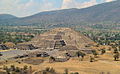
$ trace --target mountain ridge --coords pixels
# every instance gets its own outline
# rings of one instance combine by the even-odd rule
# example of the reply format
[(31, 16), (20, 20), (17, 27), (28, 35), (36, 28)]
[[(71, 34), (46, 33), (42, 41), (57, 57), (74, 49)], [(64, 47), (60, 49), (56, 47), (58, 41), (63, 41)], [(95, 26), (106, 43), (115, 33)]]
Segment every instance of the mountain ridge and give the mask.
[(0, 20), (12, 19), (17, 18), (16, 16), (9, 14), (0, 14)]
[[(112, 1), (114, 2), (109, 2), (100, 4), (86, 8), (80, 9), (75, 8), (69, 9), (59, 10), (49, 11), (41, 12), (37, 14), (21, 18), (18, 19), (8, 20), (7, 23), (9, 23), (13, 25), (38, 25), (42, 27), (50, 27), (54, 26), (57, 27), (55, 26), (62, 27), (60, 26), (65, 26), (69, 27), (67, 26), (82, 25), (90, 25), (100, 23), (105, 23), (109, 24), (120, 23), (119, 20), (120, 22), (120, 13), (119, 15), (120, 11), (120, 1)], [(1, 22), (4, 23), (2, 24), (6, 23), (6, 21)]]

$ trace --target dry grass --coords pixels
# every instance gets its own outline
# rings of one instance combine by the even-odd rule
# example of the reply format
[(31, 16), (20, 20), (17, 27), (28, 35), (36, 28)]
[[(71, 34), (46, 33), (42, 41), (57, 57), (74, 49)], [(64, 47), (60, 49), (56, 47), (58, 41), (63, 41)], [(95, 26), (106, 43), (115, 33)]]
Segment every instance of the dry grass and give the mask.
[[(100, 74), (101, 72), (105, 72), (107, 74), (109, 72), (111, 74), (120, 74), (120, 61), (113, 61), (113, 58), (110, 52), (107, 52), (106, 54), (98, 56), (100, 57), (95, 59), (98, 61), (93, 62), (89, 62), (89, 55), (86, 56), (84, 60), (85, 61), (79, 61), (79, 59), (77, 58), (71, 58), (69, 61), (65, 62), (58, 62), (50, 63), (48, 62), (48, 58), (46, 58), (46, 61), (44, 63), (37, 65), (28, 64), (24, 63), (18, 64), (17, 62), (13, 62), (6, 64), (5, 65), (9, 66), (14, 64), (15, 66), (22, 67), (25, 65), (32, 66), (34, 71), (37, 71), (45, 69), (47, 67), (52, 67), (58, 72), (61, 74), (65, 72), (63, 71), (67, 68), (69, 71), (70, 72), (79, 72), (81, 74)], [(38, 58), (33, 58), (36, 59), (40, 59)], [(2, 68), (2, 65), (1, 66)]]

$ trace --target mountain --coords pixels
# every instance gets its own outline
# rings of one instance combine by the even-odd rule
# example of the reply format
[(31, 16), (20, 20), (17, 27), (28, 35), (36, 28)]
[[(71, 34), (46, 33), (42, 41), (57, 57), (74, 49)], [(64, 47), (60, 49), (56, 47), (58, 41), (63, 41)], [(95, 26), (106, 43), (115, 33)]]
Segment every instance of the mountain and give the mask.
[[(0, 25), (11, 25), (13, 24), (9, 21), (14, 21), (15, 19), (19, 19), (17, 17), (9, 14), (0, 14)], [(19, 24), (19, 23), (18, 22), (18, 24)]]
[(4, 24), (5, 23), (15, 25), (38, 25), (42, 27), (63, 27), (61, 26), (65, 27), (77, 25), (88, 25), (100, 23), (109, 24), (120, 23), (120, 2), (119, 0), (117, 1), (109, 2), (101, 4), (96, 5), (91, 7), (80, 9), (73, 8), (71, 9), (67, 9), (61, 10), (51, 11), (43, 12), (30, 16), (22, 18), (10, 20), (3, 22), (1, 23), (0, 21), (0, 24)]
[(1, 20), (14, 19), (18, 17), (8, 14), (0, 14), (0, 20)]

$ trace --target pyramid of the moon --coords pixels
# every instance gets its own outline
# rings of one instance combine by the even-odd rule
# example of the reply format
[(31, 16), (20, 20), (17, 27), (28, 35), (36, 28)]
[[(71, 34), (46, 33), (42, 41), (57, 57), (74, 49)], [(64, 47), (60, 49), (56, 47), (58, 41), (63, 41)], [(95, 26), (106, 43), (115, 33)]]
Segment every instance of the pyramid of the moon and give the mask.
[(48, 32), (46, 32), (42, 34), (38, 35), (34, 38), (33, 38), (31, 42), (30, 40), (30, 43), (42, 49), (63, 49), (61, 48), (70, 49), (78, 49), (85, 48), (85, 46), (89, 44), (93, 44), (94, 42), (90, 39), (82, 34), (73, 30), (74, 29), (66, 28), (54, 28), (56, 29), (52, 29)]

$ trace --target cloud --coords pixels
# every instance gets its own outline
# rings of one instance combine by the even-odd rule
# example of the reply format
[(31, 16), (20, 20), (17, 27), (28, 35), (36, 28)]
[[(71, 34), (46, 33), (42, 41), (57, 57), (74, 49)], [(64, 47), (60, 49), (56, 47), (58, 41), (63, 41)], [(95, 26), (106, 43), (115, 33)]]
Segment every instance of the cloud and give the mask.
[[(0, 14), (12, 14), (16, 16), (20, 16), (20, 17), (32, 15), (43, 11), (47, 11), (59, 9), (63, 9), (74, 8), (83, 8), (91, 6), (98, 4), (98, 0), (0, 0)], [(100, 0), (102, 4), (102, 2), (109, 2), (114, 0)], [(62, 5), (61, 3), (62, 1)]]
[(96, 3), (97, 5), (97, 1), (95, 0), (86, 1), (82, 2), (77, 2), (77, 0), (63, 0), (62, 7), (61, 6), (62, 9), (73, 8), (83, 8), (95, 5)]
[(12, 15), (20, 16), (20, 17), (32, 15), (39, 12), (52, 10), (57, 9), (54, 5), (54, 3), (49, 0), (28, 0), (27, 2), (23, 3), (20, 2), (24, 0), (0, 0), (0, 14), (5, 14), (3, 13), (8, 14), (14, 14)]
[(82, 3), (78, 4), (80, 3), (77, 3), (78, 8), (84, 8), (92, 6), (98, 4), (96, 0), (90, 0), (90, 1)]
[(61, 9), (72, 8), (76, 7), (76, 3), (75, 0), (63, 0), (63, 1)]
[(22, 4), (19, 8), (19, 10), (23, 10), (23, 14), (20, 16), (26, 16), (24, 15), (28, 16), (32, 14), (33, 14), (43, 11), (47, 11), (55, 9), (54, 4), (51, 2), (47, 0), (39, 1), (31, 0), (25, 4)]
[(114, 1), (116, 0), (105, 0), (105, 2), (109, 2)]

